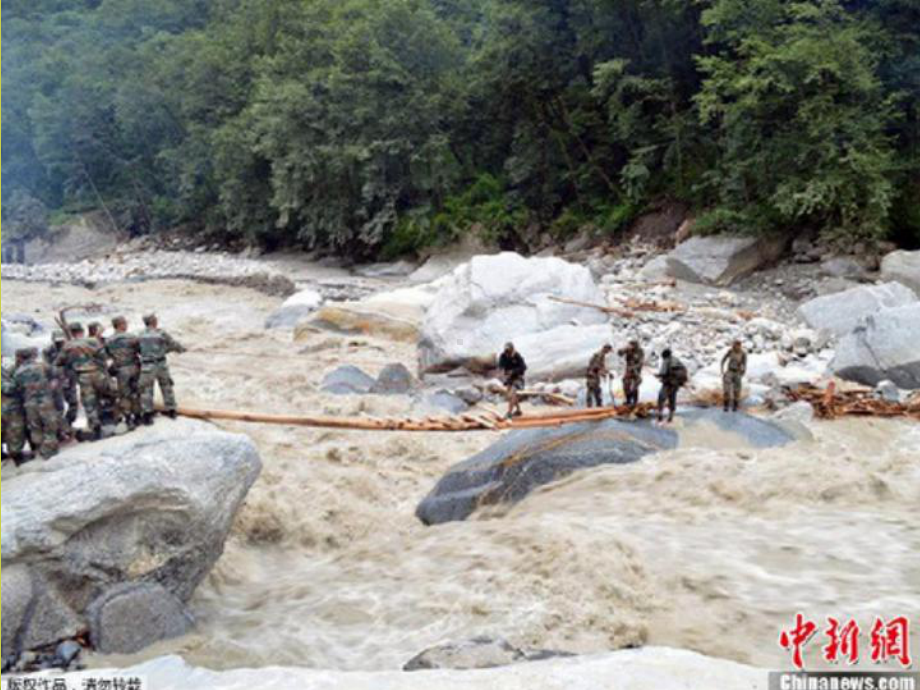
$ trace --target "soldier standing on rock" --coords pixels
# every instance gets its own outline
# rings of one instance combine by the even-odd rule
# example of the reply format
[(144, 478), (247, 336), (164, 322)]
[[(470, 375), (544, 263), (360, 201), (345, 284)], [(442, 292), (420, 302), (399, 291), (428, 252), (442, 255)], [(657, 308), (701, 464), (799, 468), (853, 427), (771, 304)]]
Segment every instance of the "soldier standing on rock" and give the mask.
[(37, 347), (18, 350), (16, 354), (17, 367), (13, 377), (16, 387), (21, 394), (25, 417), (34, 451), (36, 447), (43, 458), (49, 459), (58, 453), (59, 414), (53, 402), (51, 370), (39, 359)]
[(606, 358), (612, 352), (613, 348), (610, 344), (606, 344), (597, 352), (592, 356), (589, 362), (586, 373), (587, 395), (587, 408), (603, 407), (603, 396), (601, 380), (610, 374), (606, 364)]
[(55, 384), (53, 393), (55, 405), (61, 416), (61, 436), (66, 438), (73, 436), (73, 426), (76, 421), (78, 414), (77, 382), (73, 374), (65, 368), (56, 365), (57, 358), (60, 354), (66, 339), (63, 331), (55, 330), (52, 336), (52, 344), (45, 348), (42, 354), (45, 364), (50, 368)]
[(100, 406), (100, 398), (111, 396), (110, 384), (106, 369), (107, 365), (105, 351), (97, 339), (85, 337), (84, 327), (78, 323), (71, 326), (72, 339), (64, 344), (55, 364), (73, 373), (78, 381), (81, 401), (86, 415), (92, 441), (101, 439), (102, 433)]
[(20, 392), (15, 381), (13, 371), (6, 367), (2, 367), (2, 443), (6, 446), (6, 451), (17, 466), (23, 463), (26, 438), (26, 420)]
[(663, 416), (665, 405), (669, 410), (668, 423), (673, 422), (676, 410), (678, 393), (681, 387), (685, 385), (689, 379), (688, 372), (684, 364), (674, 355), (670, 349), (665, 349), (662, 354), (661, 366), (657, 376), (662, 383), (658, 398), (658, 423), (663, 422)]
[(153, 424), (155, 385), (159, 385), (168, 417), (175, 419), (177, 412), (177, 404), (174, 392), (174, 386), (167, 363), (167, 354), (172, 352), (181, 353), (186, 351), (184, 347), (176, 341), (166, 332), (159, 329), (157, 315), (150, 314), (144, 317), (145, 330), (138, 336), (141, 367), (139, 382), (144, 425)]
[(513, 344), (508, 342), (499, 359), (498, 366), (503, 373), (508, 401), (507, 419), (522, 415), (518, 391), (523, 390), (525, 385), (524, 377), (527, 369), (524, 359), (521, 354), (517, 352)]
[(140, 343), (137, 337), (129, 333), (127, 321), (122, 315), (111, 320), (116, 333), (106, 341), (106, 351), (112, 362), (112, 371), (115, 378), (117, 395), (117, 410), (130, 429), (136, 429), (142, 419), (142, 412), (139, 383), (140, 371)]
[(623, 380), (623, 388), (627, 406), (633, 408), (638, 405), (640, 389), (642, 381), (642, 371), (645, 361), (645, 354), (638, 340), (630, 340), (629, 346), (618, 351), (618, 355), (626, 358)]
[(723, 377), (723, 404), (725, 412), (738, 412), (742, 394), (743, 378), (746, 373), (747, 361), (747, 355), (740, 341), (736, 340), (721, 362), (721, 369)]

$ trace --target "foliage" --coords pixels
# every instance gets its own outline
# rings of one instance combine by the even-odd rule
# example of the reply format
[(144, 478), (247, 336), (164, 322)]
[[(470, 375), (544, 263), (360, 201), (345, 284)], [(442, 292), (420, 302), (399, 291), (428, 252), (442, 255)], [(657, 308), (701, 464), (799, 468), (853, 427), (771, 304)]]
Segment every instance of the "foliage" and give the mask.
[(612, 235), (626, 228), (647, 203), (662, 196), (697, 206), (703, 231), (819, 230), (854, 241), (885, 236), (914, 242), (920, 170), (920, 4), (911, 0), (493, 0), (3, 0), (3, 94), (7, 111), (2, 126), (4, 220), (19, 191), (44, 204), (54, 217), (76, 209), (103, 209), (123, 228), (139, 234), (177, 226), (262, 245), (311, 247), (358, 257), (411, 253), (476, 232), (489, 242), (516, 247), (544, 231), (564, 239), (587, 225)]

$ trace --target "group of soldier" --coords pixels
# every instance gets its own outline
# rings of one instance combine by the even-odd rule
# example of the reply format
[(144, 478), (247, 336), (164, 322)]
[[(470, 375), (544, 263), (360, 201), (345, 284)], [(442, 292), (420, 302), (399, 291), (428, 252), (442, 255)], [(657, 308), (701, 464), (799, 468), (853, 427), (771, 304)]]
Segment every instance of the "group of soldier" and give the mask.
[[(658, 397), (657, 416), (659, 422), (664, 422), (667, 409), (667, 423), (673, 422), (677, 406), (677, 399), (680, 389), (689, 383), (689, 374), (686, 366), (674, 354), (671, 349), (666, 349), (661, 353), (659, 370), (656, 376), (661, 384)], [(725, 412), (738, 412), (741, 403), (743, 380), (747, 367), (747, 355), (741, 342), (736, 340), (720, 362), (723, 380), (723, 407)], [(523, 356), (517, 351), (512, 343), (507, 343), (499, 359), (498, 365), (504, 376), (509, 406), (507, 414), (509, 419), (522, 414), (518, 392), (524, 389), (524, 378), (527, 368)], [(616, 354), (625, 361), (622, 383), (626, 407), (633, 409), (638, 406), (642, 375), (646, 360), (645, 352), (638, 340), (633, 339)], [(607, 366), (607, 359), (614, 349), (612, 345), (606, 344), (590, 358), (586, 373), (587, 407), (603, 407), (604, 401), (602, 382), (612, 376)], [(615, 404), (615, 396), (611, 390), (611, 404)]]
[[(27, 441), (33, 453), (47, 459), (55, 455), (61, 443), (74, 439), (92, 441), (102, 439), (103, 424), (124, 422), (130, 430), (153, 423), (155, 387), (159, 385), (166, 415), (175, 418), (177, 407), (172, 380), (167, 362), (167, 353), (186, 351), (177, 341), (159, 327), (156, 314), (143, 317), (145, 328), (136, 334), (129, 333), (127, 320), (121, 316), (112, 319), (113, 335), (104, 338), (101, 323), (92, 323), (86, 331), (81, 323), (67, 324), (68, 334), (62, 330), (53, 332), (51, 344), (40, 353), (37, 348), (24, 348), (15, 352), (15, 366), (2, 370), (2, 433), (5, 452), (17, 465), (25, 460), (25, 448)], [(85, 414), (87, 431), (81, 434), (74, 431), (81, 403)]]

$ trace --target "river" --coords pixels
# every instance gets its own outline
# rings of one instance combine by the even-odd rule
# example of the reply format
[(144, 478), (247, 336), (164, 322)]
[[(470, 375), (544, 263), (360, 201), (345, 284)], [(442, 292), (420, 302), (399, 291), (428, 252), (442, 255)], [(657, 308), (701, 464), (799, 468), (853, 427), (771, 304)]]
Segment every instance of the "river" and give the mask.
[[(426, 529), (414, 518), (414, 508), (449, 466), (485, 448), (496, 439), (491, 432), (422, 435), (324, 431), (221, 423), (224, 428), (249, 434), (259, 447), (266, 468), (241, 513), (222, 559), (191, 601), (198, 625), (194, 635), (154, 647), (136, 658), (92, 658), (93, 666), (121, 666), (176, 652), (195, 665), (218, 669), (275, 665), (346, 670), (393, 670), (427, 646), (484, 634), (505, 637), (513, 643), (588, 654), (642, 644), (679, 647), (763, 667), (788, 666), (789, 658), (776, 639), (800, 611), (821, 623), (826, 616), (858, 619), (866, 631), (876, 616), (920, 618), (919, 425), (899, 421), (849, 420), (810, 425), (814, 438), (777, 451), (744, 448), (713, 435), (697, 434), (680, 448), (633, 465), (608, 467), (572, 476), (534, 494), (515, 507), (492, 510), (465, 522)], [(411, 406), (402, 398), (328, 396), (318, 391), (323, 374), (342, 363), (355, 363), (373, 375), (392, 361), (415, 362), (413, 347), (365, 337), (316, 336), (326, 349), (301, 355), (287, 333), (266, 331), (262, 322), (281, 301), (246, 289), (166, 281), (87, 289), (7, 281), (3, 286), (4, 312), (28, 312), (44, 320), (66, 303), (100, 302), (128, 316), (136, 328), (142, 313), (157, 310), (162, 325), (192, 350), (172, 360), (178, 392), (183, 405), (297, 414), (374, 415), (408, 414)], [(912, 641), (914, 657), (920, 659), (920, 633)]]

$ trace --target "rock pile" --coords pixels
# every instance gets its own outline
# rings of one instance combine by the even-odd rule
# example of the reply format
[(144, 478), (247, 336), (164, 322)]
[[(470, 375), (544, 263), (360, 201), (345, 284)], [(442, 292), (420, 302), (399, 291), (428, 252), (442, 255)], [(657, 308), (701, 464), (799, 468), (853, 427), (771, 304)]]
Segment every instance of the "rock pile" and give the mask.
[(268, 294), (287, 297), (295, 292), (294, 283), (281, 273), (267, 267), (262, 263), (225, 254), (201, 254), (190, 252), (176, 252), (157, 251), (125, 254), (114, 254), (100, 259), (87, 259), (80, 262), (32, 265), (2, 265), (2, 279), (32, 282), (67, 283), (92, 286), (97, 284), (164, 279), (186, 279), (200, 282), (249, 287)]

